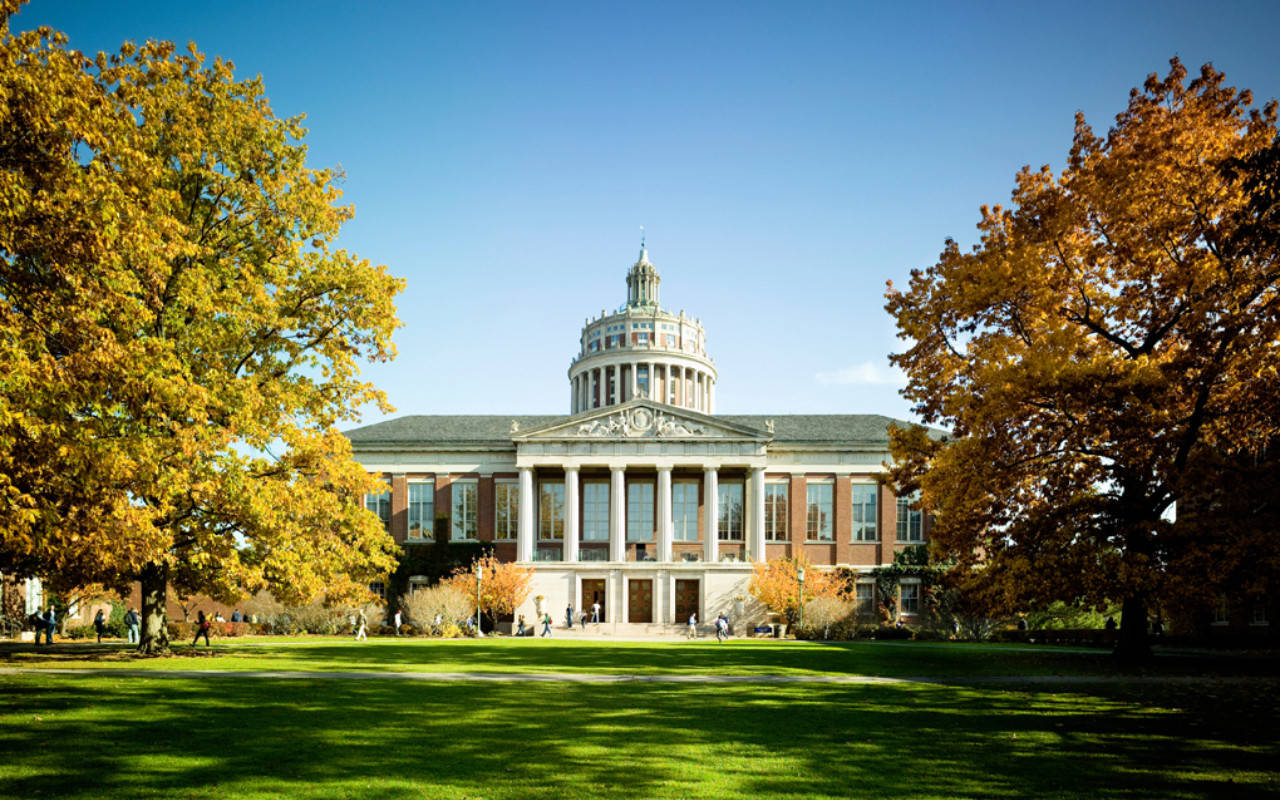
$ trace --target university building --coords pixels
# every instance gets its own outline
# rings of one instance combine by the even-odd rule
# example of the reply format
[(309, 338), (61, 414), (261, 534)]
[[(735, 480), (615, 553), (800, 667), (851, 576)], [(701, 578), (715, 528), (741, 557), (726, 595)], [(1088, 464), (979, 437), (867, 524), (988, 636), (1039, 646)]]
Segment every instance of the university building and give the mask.
[[(529, 600), (519, 611), (531, 623), (544, 608), (559, 622), (567, 605), (579, 613), (599, 603), (606, 627), (621, 632), (684, 624), (692, 613), (707, 621), (724, 611), (739, 625), (765, 618), (748, 591), (753, 562), (803, 554), (816, 565), (843, 565), (863, 573), (892, 562), (896, 550), (928, 540), (927, 516), (875, 481), (888, 459), (888, 417), (873, 415), (717, 415), (717, 368), (708, 353), (701, 320), (668, 311), (659, 304), (660, 275), (643, 248), (626, 276), (627, 298), (621, 308), (586, 321), (569, 368), (569, 414), (564, 416), (426, 415), (397, 418), (346, 432), (359, 463), (387, 479), (387, 491), (365, 499), (406, 550), (447, 537), (449, 543), (491, 546), (496, 557), (532, 567), (535, 577)], [(919, 586), (905, 582), (898, 606), (909, 622), (920, 606)], [(872, 605), (872, 580), (858, 584), (859, 601)]]

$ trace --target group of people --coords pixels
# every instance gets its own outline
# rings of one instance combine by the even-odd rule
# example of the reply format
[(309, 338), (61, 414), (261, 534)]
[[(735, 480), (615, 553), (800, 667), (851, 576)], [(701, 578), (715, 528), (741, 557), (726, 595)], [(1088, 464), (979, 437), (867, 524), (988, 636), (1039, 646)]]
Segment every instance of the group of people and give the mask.
[[(714, 625), (716, 634), (717, 642), (722, 642), (729, 637), (729, 621), (726, 614), (722, 613), (717, 616)], [(698, 635), (697, 630), (697, 615), (696, 612), (690, 614), (688, 621), (688, 639), (696, 639)]]
[[(46, 644), (52, 645), (57, 627), (57, 612), (51, 604), (42, 612), (33, 613), (29, 620), (35, 630), (35, 644), (40, 646), (42, 634)], [(139, 642), (140, 617), (137, 611), (131, 607), (126, 610), (123, 619), (126, 629), (128, 643), (135, 644)], [(101, 643), (104, 635), (107, 635), (107, 615), (102, 608), (96, 612), (93, 622), (97, 642)]]

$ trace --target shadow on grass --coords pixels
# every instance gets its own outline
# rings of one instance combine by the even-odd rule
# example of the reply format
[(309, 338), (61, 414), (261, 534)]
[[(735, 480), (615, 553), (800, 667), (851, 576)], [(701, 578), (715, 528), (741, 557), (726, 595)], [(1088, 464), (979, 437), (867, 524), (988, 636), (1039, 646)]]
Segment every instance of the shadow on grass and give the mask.
[(937, 686), (733, 686), (628, 684), (607, 686), (314, 680), (165, 679), (12, 676), (5, 678), (0, 720), (0, 797), (420, 797), (557, 798), (598, 796), (805, 797), (1245, 796), (1274, 791), (1275, 740), (1236, 742), (1212, 736), (1196, 713), (1121, 702), (1091, 695)]

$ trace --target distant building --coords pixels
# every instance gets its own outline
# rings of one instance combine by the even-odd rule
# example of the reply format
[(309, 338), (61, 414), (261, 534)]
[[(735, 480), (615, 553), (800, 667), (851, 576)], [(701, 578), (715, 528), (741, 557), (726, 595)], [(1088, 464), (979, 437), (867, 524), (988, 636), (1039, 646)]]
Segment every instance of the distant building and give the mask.
[[(626, 304), (586, 322), (568, 372), (571, 387), (569, 416), (430, 415), (401, 417), (347, 432), (358, 462), (387, 479), (387, 491), (366, 497), (366, 507), (380, 514), (396, 541), (412, 549), (446, 535), (450, 543), (491, 545), (497, 558), (525, 563), (535, 570), (534, 591), (522, 612), (530, 621), (543, 607), (560, 621), (567, 605), (589, 613), (596, 602), (610, 627), (682, 625), (695, 612), (701, 622), (725, 611), (735, 619), (764, 617), (747, 592), (753, 561), (805, 554), (815, 565), (846, 565), (863, 573), (892, 561), (896, 550), (928, 540), (926, 516), (874, 480), (888, 458), (888, 417), (873, 415), (715, 415), (717, 370), (706, 351), (705, 332), (699, 320), (660, 307), (658, 272), (643, 249), (628, 273)], [(898, 608), (910, 620), (921, 603), (918, 587), (905, 582)]]

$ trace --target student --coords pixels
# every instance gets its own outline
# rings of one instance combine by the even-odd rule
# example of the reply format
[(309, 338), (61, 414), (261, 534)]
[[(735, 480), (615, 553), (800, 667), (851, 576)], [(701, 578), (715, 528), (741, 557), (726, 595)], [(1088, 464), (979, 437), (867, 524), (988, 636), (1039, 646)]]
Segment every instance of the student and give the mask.
[(518, 620), (518, 625), (516, 635), (523, 638), (526, 634), (526, 628), (525, 619), (524, 615), (519, 615)]
[(552, 635), (551, 630), (552, 619), (549, 613), (544, 613), (542, 620), (543, 624), (543, 630), (540, 636), (549, 637)]
[(597, 624), (601, 621), (600, 618), (601, 606), (597, 600), (592, 606), (592, 613), (591, 622)]
[(101, 643), (105, 628), (106, 619), (103, 610), (99, 609), (96, 614), (93, 623), (97, 636), (97, 643)]
[(687, 638), (692, 639), (697, 639), (697, 617), (696, 612), (691, 614), (688, 620), (688, 634)]
[(138, 643), (139, 639), (139, 618), (137, 613), (134, 609), (129, 608), (126, 613), (124, 619), (127, 631), (128, 642), (132, 644)]
[(193, 647), (197, 645), (199, 639), (202, 635), (205, 639), (207, 647), (211, 646), (209, 635), (210, 623), (203, 611), (199, 611), (198, 616), (196, 633), (192, 643)]
[(357, 615), (357, 628), (356, 641), (367, 641), (367, 635), (366, 631), (368, 622), (366, 614), (364, 610), (360, 609)]

